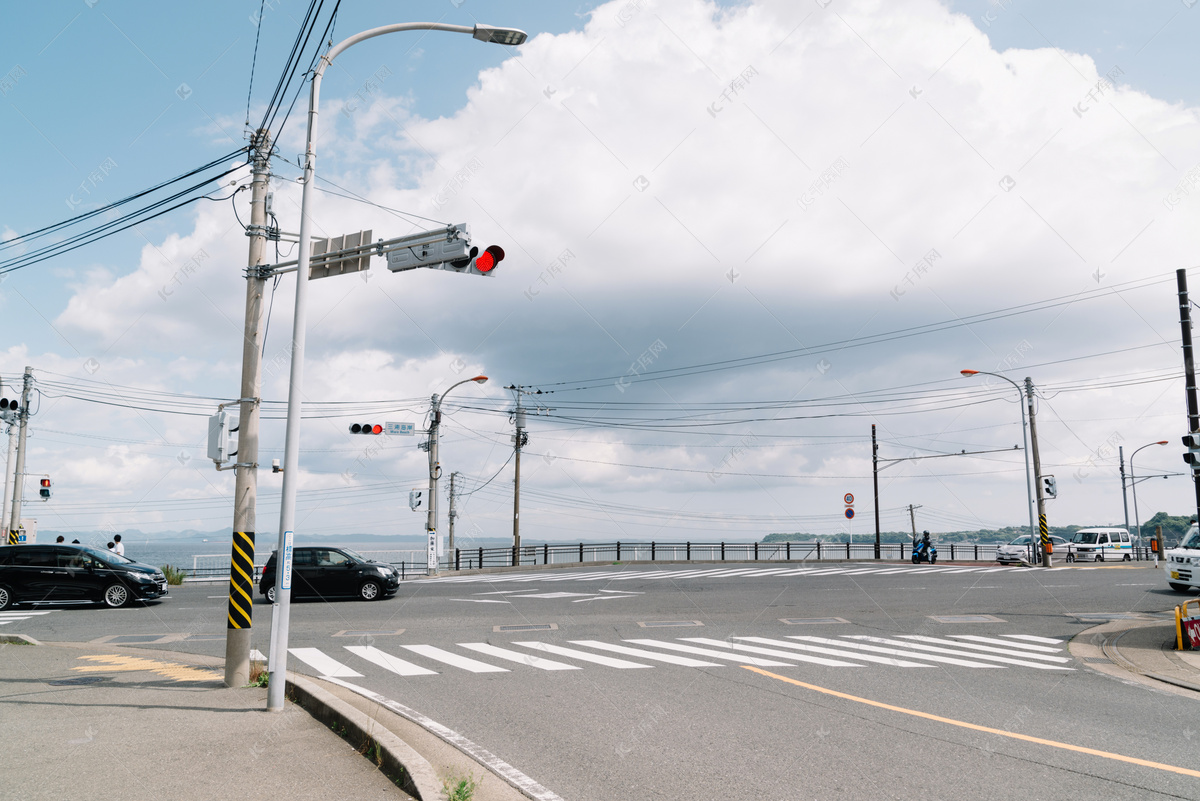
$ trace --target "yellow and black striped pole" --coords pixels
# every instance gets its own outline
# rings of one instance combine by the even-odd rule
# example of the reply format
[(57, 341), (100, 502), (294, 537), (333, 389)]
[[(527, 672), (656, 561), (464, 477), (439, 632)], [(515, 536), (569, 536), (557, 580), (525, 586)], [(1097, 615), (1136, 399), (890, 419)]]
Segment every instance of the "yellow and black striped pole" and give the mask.
[(250, 629), (252, 624), (252, 615), (254, 584), (254, 532), (234, 532), (231, 559), (231, 569), (227, 629)]
[(8, 536), (8, 545), (17, 545), (19, 541), (19, 536), (18, 531), (14, 530), (10, 530)]
[(1048, 530), (1047, 517), (1045, 513), (1039, 514), (1040, 538), (1041, 547), (1044, 555), (1044, 564), (1048, 564), (1050, 560), (1048, 555), (1051, 553), (1050, 540)]

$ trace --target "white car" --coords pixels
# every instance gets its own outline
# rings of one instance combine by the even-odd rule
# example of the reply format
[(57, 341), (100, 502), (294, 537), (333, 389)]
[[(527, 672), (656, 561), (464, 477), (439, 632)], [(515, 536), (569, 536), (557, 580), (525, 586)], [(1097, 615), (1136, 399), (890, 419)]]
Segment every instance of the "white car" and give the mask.
[(1118, 560), (1131, 561), (1133, 551), (1131, 537), (1125, 529), (1111, 528), (1079, 529), (1072, 538), (1076, 559), (1083, 561), (1093, 561)]
[[(1028, 559), (1030, 539), (1029, 535), (1022, 535), (1008, 543), (1000, 546), (997, 553), (997, 561), (1002, 564), (1013, 564), (1026, 563)], [(1071, 543), (1058, 535), (1049, 535), (1053, 548), (1053, 556), (1057, 557), (1061, 556), (1068, 562), (1074, 561), (1074, 555)]]
[(1169, 587), (1177, 592), (1195, 593), (1200, 591), (1200, 530), (1194, 523), (1190, 530), (1178, 547), (1165, 551), (1164, 556), (1166, 562), (1165, 571)]

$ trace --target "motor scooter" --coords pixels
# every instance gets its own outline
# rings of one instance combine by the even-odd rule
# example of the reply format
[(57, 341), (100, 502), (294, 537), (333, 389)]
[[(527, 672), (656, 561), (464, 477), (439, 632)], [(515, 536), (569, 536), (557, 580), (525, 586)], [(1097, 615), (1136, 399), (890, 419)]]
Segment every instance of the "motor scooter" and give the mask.
[(925, 531), (925, 535), (921, 541), (915, 543), (913, 547), (912, 557), (912, 564), (918, 564), (925, 561), (931, 564), (935, 564), (937, 560), (937, 549), (932, 543), (929, 538), (929, 533)]

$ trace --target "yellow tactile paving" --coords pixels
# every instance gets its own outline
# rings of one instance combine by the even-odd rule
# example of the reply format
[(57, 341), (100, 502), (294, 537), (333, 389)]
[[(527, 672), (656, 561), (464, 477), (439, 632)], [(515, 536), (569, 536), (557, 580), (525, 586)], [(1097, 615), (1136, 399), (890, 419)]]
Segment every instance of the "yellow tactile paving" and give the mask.
[(149, 671), (176, 681), (209, 681), (222, 679), (222, 675), (216, 672), (180, 664), (160, 661), (137, 657), (109, 654), (111, 655), (86, 655), (78, 658), (103, 664), (76, 666), (71, 669), (82, 672), (118, 672)]

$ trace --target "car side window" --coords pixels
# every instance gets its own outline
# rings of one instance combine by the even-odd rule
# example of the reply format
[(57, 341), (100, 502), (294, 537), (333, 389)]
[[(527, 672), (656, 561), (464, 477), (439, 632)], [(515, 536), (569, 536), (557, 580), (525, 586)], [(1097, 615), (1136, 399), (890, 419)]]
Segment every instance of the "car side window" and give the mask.
[(1128, 532), (1121, 532), (1120, 536), (1123, 543), (1131, 542)]
[(54, 551), (48, 548), (41, 548), (32, 547), (28, 548), (21, 548), (14, 552), (12, 564), (16, 566), (37, 566), (52, 567), (56, 566), (56, 556)]
[(80, 551), (68, 550), (58, 552), (58, 567), (82, 568), (85, 567), (90, 563), (90, 559), (87, 555)]
[(314, 556), (314, 551), (311, 549), (297, 549), (293, 555), (293, 567), (309, 566), (313, 565), (315, 561)]
[(341, 566), (350, 561), (349, 558), (340, 552), (336, 551), (327, 551), (323, 552), (327, 555), (327, 561), (326, 563), (332, 566)]
[(1103, 545), (1104, 544), (1109, 544), (1109, 538), (1108, 534), (1100, 534), (1099, 536), (1098, 543)]

